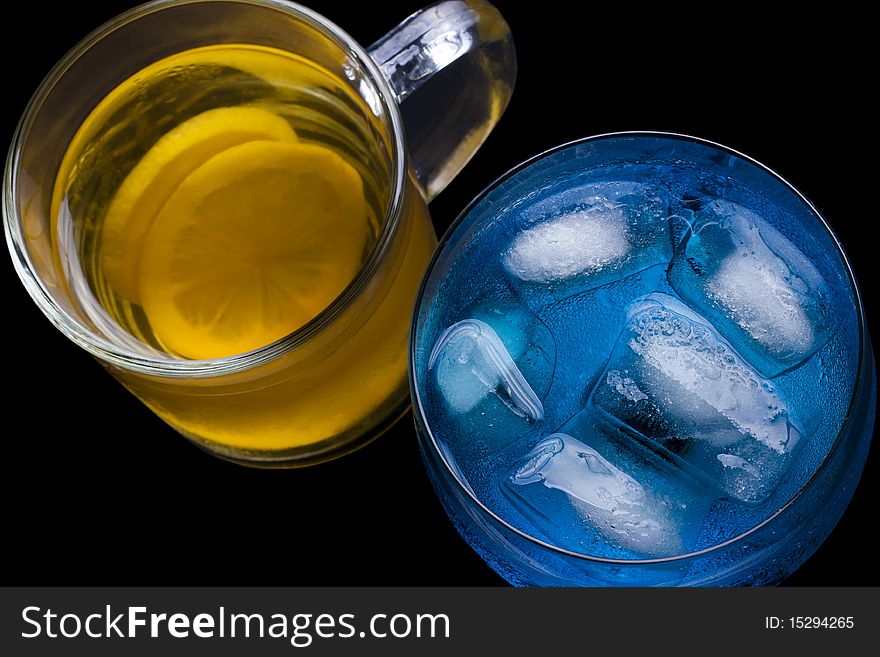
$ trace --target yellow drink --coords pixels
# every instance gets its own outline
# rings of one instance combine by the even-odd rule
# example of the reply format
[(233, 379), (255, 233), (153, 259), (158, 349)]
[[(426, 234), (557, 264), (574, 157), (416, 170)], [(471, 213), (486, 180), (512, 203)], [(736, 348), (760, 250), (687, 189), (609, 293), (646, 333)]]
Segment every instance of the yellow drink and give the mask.
[[(230, 457), (268, 463), (328, 452), (358, 436), (381, 429), (406, 404), (406, 340), (411, 305), (423, 270), (436, 242), (421, 193), (409, 179), (400, 220), (390, 242), (377, 244), (392, 203), (391, 138), (379, 118), (347, 83), (310, 61), (280, 50), (258, 46), (226, 44), (187, 50), (146, 67), (111, 91), (86, 118), (67, 149), (57, 176), (51, 209), (54, 257), (67, 274), (70, 293), (108, 341), (130, 345), (135, 338), (142, 353), (182, 359), (220, 359), (263, 347), (307, 325), (343, 294), (351, 298), (293, 349), (277, 349), (257, 366), (206, 376), (161, 377), (119, 370), (113, 372), (166, 422), (212, 450)], [(359, 290), (347, 289), (367, 267), (373, 275), (358, 278)]]

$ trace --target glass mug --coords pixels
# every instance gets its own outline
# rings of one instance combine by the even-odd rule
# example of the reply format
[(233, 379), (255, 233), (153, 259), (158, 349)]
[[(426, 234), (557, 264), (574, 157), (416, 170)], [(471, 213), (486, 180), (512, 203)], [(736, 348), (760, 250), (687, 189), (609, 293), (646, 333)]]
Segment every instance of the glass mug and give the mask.
[[(182, 435), (213, 454), (240, 463), (264, 467), (292, 467), (328, 460), (360, 447), (392, 425), (408, 407), (407, 336), (410, 310), (422, 273), (437, 243), (426, 205), (462, 169), (492, 129), (509, 101), (517, 69), (509, 28), (495, 8), (482, 0), (454, 0), (437, 3), (413, 15), (367, 50), (334, 24), (307, 8), (281, 0), (158, 0), (124, 13), (89, 35), (55, 66), (32, 98), (17, 129), (7, 164), (4, 188), (5, 229), (15, 268), (34, 301), (59, 330), (94, 357), (133, 394)], [(338, 77), (363, 109), (375, 156), (363, 165), (379, 180), (378, 239), (353, 280), (327, 308), (291, 334), (251, 352), (211, 360), (182, 360), (148, 347), (120, 331), (79, 278), (76, 248), (53, 255), (51, 205), (55, 178), (71, 139), (97, 102), (120, 83), (152, 63), (190, 48), (227, 43), (273, 47), (303, 57)]]

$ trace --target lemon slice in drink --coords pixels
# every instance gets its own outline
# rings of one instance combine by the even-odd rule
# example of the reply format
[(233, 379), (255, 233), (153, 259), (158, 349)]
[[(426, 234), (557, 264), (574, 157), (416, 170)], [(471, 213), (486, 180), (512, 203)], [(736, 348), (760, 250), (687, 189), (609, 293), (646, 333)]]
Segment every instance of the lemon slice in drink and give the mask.
[(297, 136), (286, 120), (270, 111), (254, 107), (226, 107), (203, 112), (180, 124), (163, 136), (145, 155), (126, 178), (113, 198), (105, 218), (102, 234), (101, 259), (104, 274), (113, 288), (130, 302), (139, 303), (138, 276), (141, 249), (145, 238), (162, 206), (189, 174), (214, 155), (233, 146), (256, 140), (297, 141)]
[(156, 336), (168, 350), (186, 358), (211, 359), (242, 353), (275, 341), (311, 320), (345, 289), (360, 268), (370, 232), (362, 181), (356, 170), (334, 151), (317, 145), (276, 141), (255, 141), (224, 150), (197, 169), (177, 189), (158, 214), (144, 244), (140, 272), (140, 293), (145, 312)]

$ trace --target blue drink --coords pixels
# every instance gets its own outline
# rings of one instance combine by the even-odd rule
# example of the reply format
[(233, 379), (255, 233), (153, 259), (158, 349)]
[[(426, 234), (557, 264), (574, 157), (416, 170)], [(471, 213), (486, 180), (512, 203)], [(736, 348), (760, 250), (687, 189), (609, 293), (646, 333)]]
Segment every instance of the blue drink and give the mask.
[(844, 254), (817, 211), (786, 182), (754, 161), (715, 145), (669, 134), (620, 134), (584, 140), (541, 155), (501, 178), (465, 211), (447, 235), (428, 272), (413, 320), (411, 376), (423, 452), (431, 479), (449, 515), (465, 539), (508, 581), (525, 585), (764, 584), (778, 582), (802, 563), (830, 532), (848, 502), (863, 467), (872, 429), (875, 397), (874, 368), (858, 292)]

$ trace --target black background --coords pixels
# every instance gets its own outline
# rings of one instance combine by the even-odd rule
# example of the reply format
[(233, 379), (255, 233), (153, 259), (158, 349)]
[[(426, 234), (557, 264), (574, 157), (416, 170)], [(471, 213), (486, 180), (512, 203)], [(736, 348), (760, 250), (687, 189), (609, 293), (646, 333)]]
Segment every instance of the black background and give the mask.
[[(410, 415), (368, 448), (335, 462), (298, 471), (258, 471), (227, 463), (202, 453), (163, 424), (84, 353), (58, 333), (32, 303), (5, 258), (3, 280), (6, 383), (13, 389), (5, 395), (4, 459), (6, 576), (23, 584), (76, 584), (495, 585), (503, 583), (458, 537), (432, 493), (421, 464)], [(520, 68), (514, 99), (498, 127), (471, 164), (430, 207), (438, 232), (443, 232), (466, 203), (497, 176), (533, 154), (572, 139), (609, 131), (643, 129), (678, 131), (717, 141), (750, 155), (783, 174), (818, 206), (838, 233), (853, 262), (875, 331), (880, 300), (874, 290), (874, 230), (876, 185), (860, 167), (868, 137), (868, 52), (858, 28), (868, 19), (826, 7), (822, 15), (773, 16), (734, 4), (708, 12), (674, 13), (667, 5), (648, 13), (628, 3), (513, 2), (497, 1), (515, 36)], [(90, 30), (135, 3), (121, 2), (20, 3), (2, 43), (4, 67), (3, 138), (6, 145), (27, 99), (54, 62)], [(878, 449), (875, 445), (853, 502), (830, 539), (787, 583), (794, 585), (878, 585), (877, 559), (863, 547), (872, 543), (878, 497)], [(310, 5), (367, 45), (419, 7), (418, 0), (351, 3), (338, 0), (311, 0)]]

